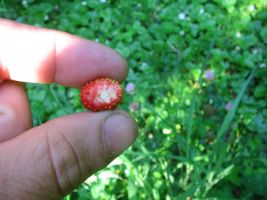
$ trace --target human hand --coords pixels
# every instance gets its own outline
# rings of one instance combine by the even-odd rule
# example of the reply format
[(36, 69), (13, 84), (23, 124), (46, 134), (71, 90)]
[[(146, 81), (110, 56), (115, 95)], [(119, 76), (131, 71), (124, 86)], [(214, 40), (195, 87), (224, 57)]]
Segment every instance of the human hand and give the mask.
[(128, 69), (125, 61), (116, 53), (112, 50), (99, 44), (76, 37), (66, 33), (19, 24), (8, 20), (0, 19), (0, 144), (0, 193), (1, 199), (46, 199), (58, 199), (70, 192), (88, 177), (108, 164), (125, 149), (132, 144), (136, 137), (137, 128), (135, 122), (125, 111), (108, 111), (96, 113), (85, 112), (62, 117), (33, 128), (31, 126), (31, 113), (23, 82), (48, 83), (54, 82), (71, 87), (80, 87), (87, 81), (99, 76), (109, 77), (122, 81), (127, 75)]

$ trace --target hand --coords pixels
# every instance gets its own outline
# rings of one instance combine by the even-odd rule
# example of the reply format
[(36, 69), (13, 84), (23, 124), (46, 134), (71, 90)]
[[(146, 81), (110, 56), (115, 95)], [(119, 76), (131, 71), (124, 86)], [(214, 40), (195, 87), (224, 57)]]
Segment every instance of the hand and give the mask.
[(137, 128), (135, 122), (125, 111), (111, 111), (95, 113), (87, 112), (71, 115), (52, 120), (35, 128), (31, 128), (31, 115), (28, 100), (22, 82), (49, 83), (56, 82), (63, 85), (73, 87), (80, 87), (89, 80), (99, 76), (107, 76), (122, 81), (127, 75), (128, 70), (126, 62), (116, 53), (110, 49), (94, 42), (82, 39), (66, 33), (23, 25), (8, 20), (0, 19), (0, 128), (0, 193), (1, 199), (57, 199), (69, 193), (88, 177), (108, 164), (125, 149), (132, 144), (136, 137)]

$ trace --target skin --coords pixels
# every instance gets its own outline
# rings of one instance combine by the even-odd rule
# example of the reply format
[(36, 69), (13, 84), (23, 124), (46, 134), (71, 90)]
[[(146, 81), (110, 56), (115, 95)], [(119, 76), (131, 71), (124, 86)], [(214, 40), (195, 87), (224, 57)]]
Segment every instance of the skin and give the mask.
[(53, 30), (43, 29), (21, 24), (0, 18), (0, 139), (0, 196), (4, 199), (59, 199), (69, 193), (91, 175), (106, 166), (133, 143), (137, 135), (137, 127), (133, 118), (123, 111), (108, 111), (96, 113), (86, 112), (66, 116), (49, 121), (37, 127), (32, 128), (30, 107), (23, 82), (48, 83), (54, 82), (67, 86), (81, 88), (84, 83), (96, 77), (107, 76), (122, 81), (126, 78), (128, 71), (127, 63), (121, 56), (111, 49), (102, 45), (65, 33)]

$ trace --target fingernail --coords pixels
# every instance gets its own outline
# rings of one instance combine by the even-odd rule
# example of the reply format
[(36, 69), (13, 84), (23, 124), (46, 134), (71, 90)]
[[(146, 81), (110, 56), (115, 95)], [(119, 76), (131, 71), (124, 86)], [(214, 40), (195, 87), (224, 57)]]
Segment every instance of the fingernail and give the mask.
[(112, 156), (118, 155), (131, 145), (134, 141), (136, 137), (136, 134), (137, 130), (135, 121), (127, 114), (123, 114), (117, 113), (112, 115), (107, 118), (104, 127), (104, 131), (105, 139), (110, 151), (111, 151)]

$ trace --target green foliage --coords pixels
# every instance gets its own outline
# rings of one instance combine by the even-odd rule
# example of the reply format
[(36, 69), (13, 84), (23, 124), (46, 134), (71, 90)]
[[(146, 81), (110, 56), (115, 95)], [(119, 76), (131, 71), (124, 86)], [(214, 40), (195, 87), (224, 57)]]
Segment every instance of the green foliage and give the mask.
[[(127, 93), (121, 107), (131, 112), (136, 117), (140, 130), (140, 135), (134, 146), (117, 159), (108, 167), (90, 178), (65, 199), (220, 199), (266, 199), (267, 177), (267, 100), (267, 69), (266, 65), (267, 55), (267, 18), (266, 1), (262, 0), (253, 1), (243, 0), (214, 1), (200, 0), (193, 1), (185, 0), (140, 0), (136, 1), (126, 0), (58, 1), (54, 0), (42, 1), (35, 0), (15, 1), (1, 1), (0, 16), (31, 24), (64, 31), (105, 44), (117, 50), (128, 60), (130, 69), (128, 78), (124, 84), (131, 83), (135, 85), (134, 91)], [(83, 110), (78, 99), (79, 90), (56, 85), (40, 85), (28, 84), (28, 92), (32, 107), (34, 124), (38, 125), (50, 119)]]

